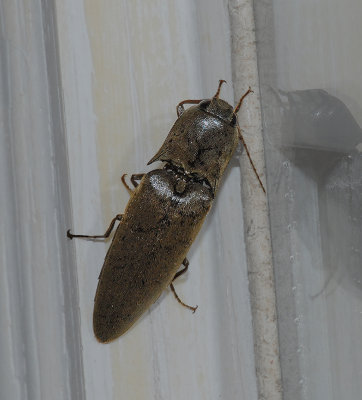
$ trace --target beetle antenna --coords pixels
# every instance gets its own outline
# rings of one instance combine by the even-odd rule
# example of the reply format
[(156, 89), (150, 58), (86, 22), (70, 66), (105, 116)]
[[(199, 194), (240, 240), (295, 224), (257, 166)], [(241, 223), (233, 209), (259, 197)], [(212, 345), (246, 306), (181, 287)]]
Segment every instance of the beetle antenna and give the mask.
[(236, 114), (239, 110), (245, 97), (251, 93), (254, 93), (252, 89), (249, 87), (247, 91), (241, 98), (239, 102), (235, 108), (233, 112)]
[(219, 85), (216, 93), (213, 97), (213, 99), (217, 99), (219, 98), (220, 90), (221, 92), (221, 87), (223, 83), (228, 83), (224, 80), (219, 80)]
[[(255, 174), (264, 193), (266, 194), (266, 191), (258, 173), (253, 162), (249, 151), (245, 141), (242, 135), (240, 127), (237, 124), (237, 126), (239, 137), (245, 149), (251, 165), (253, 170)], [(249, 94), (247, 93), (243, 96), (244, 98), (246, 94)]]

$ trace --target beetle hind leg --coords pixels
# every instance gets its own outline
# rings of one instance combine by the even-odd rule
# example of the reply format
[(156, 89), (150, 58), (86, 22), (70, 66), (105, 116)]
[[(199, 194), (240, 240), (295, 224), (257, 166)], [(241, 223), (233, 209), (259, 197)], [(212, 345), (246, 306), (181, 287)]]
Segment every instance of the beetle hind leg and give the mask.
[[(195, 312), (198, 307), (197, 305), (194, 307), (191, 306), (186, 304), (181, 300), (177, 294), (173, 285), (171, 282), (170, 287), (176, 299), (180, 304), (189, 309), (195, 313)], [(176, 273), (172, 281), (172, 282), (177, 278), (183, 274), (188, 270), (189, 262), (187, 258), (185, 258), (182, 263), (184, 266), (184, 268)]]
[(114, 227), (116, 221), (121, 221), (123, 217), (122, 213), (115, 216), (117, 217), (115, 217), (113, 218), (108, 228), (104, 234), (102, 235), (82, 235), (72, 234), (70, 230), (70, 228), (67, 232), (67, 236), (69, 239), (78, 238), (98, 239), (104, 238), (108, 238), (110, 235)]
[(183, 274), (187, 271), (189, 266), (189, 262), (187, 258), (185, 258), (182, 263), (184, 266), (184, 268), (176, 273), (172, 281), (173, 281)]

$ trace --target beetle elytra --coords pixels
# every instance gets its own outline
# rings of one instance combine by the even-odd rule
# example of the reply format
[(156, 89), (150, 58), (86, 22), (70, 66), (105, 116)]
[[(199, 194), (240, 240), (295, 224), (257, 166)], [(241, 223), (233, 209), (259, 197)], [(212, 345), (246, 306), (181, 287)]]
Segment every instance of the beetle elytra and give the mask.
[[(188, 306), (180, 300), (175, 291), (172, 282), (187, 270), (189, 264), (186, 255), (201, 227), (217, 193), (222, 175), (230, 160), (240, 139), (246, 149), (249, 159), (264, 192), (264, 188), (253, 164), (237, 123), (237, 114), (245, 97), (252, 92), (250, 88), (242, 97), (235, 108), (219, 98), (221, 87), (224, 81), (220, 80), (216, 94), (209, 100), (184, 100), (177, 107), (177, 119), (160, 149), (148, 164), (158, 161), (165, 162), (163, 169), (156, 169), (144, 174), (132, 175), (131, 180), (134, 190), (127, 185), (123, 176), (122, 181), (131, 195), (123, 215), (117, 215), (112, 221), (105, 234), (97, 236), (77, 235), (67, 232), (69, 238), (79, 237), (95, 239), (108, 237), (113, 229), (115, 222), (119, 222), (101, 271), (95, 298), (93, 318), (93, 327), (96, 338), (103, 343), (110, 342), (125, 333), (136, 321), (157, 299), (169, 285), (179, 302), (194, 311), (196, 307)], [(183, 104), (193, 104), (186, 111)], [(178, 271), (182, 263), (184, 268)]]

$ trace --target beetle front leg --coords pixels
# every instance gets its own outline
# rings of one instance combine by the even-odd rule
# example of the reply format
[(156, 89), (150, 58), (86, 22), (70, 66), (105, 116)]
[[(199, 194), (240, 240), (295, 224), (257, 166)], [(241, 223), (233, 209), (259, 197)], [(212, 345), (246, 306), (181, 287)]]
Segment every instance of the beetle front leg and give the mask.
[[(237, 125), (238, 133), (239, 138), (243, 145), (246, 151), (249, 161), (256, 176), (258, 180), (262, 190), (263, 190), (264, 194), (266, 194), (266, 191), (260, 177), (252, 160), (250, 153), (243, 136), (241, 132), (241, 128)], [(249, 87), (249, 91), (245, 94), (249, 93), (250, 89)], [(241, 98), (243, 99), (246, 95), (245, 95)]]
[[(179, 297), (176, 292), (174, 287), (172, 283), (171, 282), (170, 287), (176, 299), (180, 304), (189, 309), (195, 313), (195, 312), (198, 307), (199, 306), (193, 307), (184, 303)], [(172, 281), (172, 282), (177, 278), (183, 274), (188, 270), (189, 262), (187, 258), (185, 258), (182, 263), (184, 266), (184, 268), (176, 273)]]
[(180, 117), (183, 113), (185, 111), (184, 106), (184, 104), (198, 104), (203, 100), (185, 100), (181, 102), (176, 106), (176, 108), (177, 116)]
[(79, 235), (73, 234), (70, 232), (70, 228), (67, 232), (67, 236), (69, 239), (78, 238), (87, 238), (91, 239), (108, 238), (110, 235), (114, 227), (116, 221), (121, 221), (123, 217), (123, 215), (119, 214), (117, 216), (113, 218), (109, 226), (104, 235)]

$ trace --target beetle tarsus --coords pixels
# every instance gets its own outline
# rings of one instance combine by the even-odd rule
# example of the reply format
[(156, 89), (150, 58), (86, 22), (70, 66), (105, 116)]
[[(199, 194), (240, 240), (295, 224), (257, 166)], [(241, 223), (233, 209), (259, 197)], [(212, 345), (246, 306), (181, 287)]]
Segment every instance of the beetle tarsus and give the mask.
[(78, 238), (95, 239), (99, 239), (108, 238), (110, 235), (114, 227), (116, 221), (121, 221), (123, 216), (122, 214), (117, 214), (116, 217), (113, 218), (109, 226), (104, 235), (85, 235), (71, 234), (70, 232), (70, 228), (67, 232), (67, 236), (69, 239)]
[(188, 305), (181, 300), (177, 294), (174, 287), (172, 283), (171, 282), (170, 287), (175, 297), (180, 304), (189, 309), (190, 309), (194, 314), (198, 307), (198, 305), (197, 305), (194, 307)]

